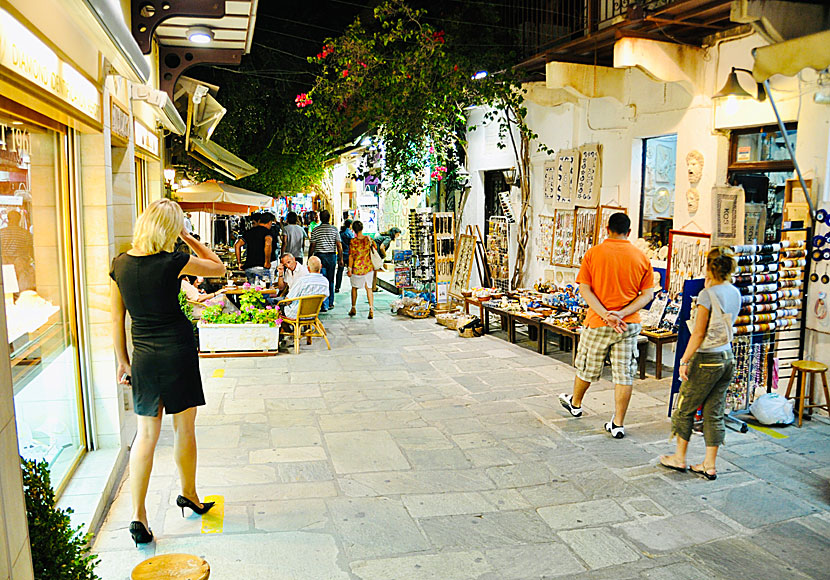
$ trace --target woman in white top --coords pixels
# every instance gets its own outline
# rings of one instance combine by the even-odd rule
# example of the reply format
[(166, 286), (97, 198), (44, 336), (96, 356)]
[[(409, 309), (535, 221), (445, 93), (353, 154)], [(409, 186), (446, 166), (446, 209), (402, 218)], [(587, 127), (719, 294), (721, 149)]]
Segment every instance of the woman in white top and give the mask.
[(685, 472), (687, 468), (686, 454), (696, 411), (703, 406), (703, 431), (706, 447), (704, 462), (689, 467), (690, 470), (710, 480), (717, 479), (715, 464), (719, 447), (723, 442), (725, 434), (724, 416), (726, 393), (734, 374), (735, 361), (731, 346), (732, 327), (741, 308), (741, 295), (737, 288), (731, 284), (731, 275), (737, 265), (730, 248), (715, 248), (708, 254), (705, 287), (699, 294), (691, 336), (681, 361), (679, 374), (682, 380), (677, 407), (672, 416), (672, 435), (677, 435), (677, 446), (674, 455), (660, 456), (660, 463), (667, 468)]

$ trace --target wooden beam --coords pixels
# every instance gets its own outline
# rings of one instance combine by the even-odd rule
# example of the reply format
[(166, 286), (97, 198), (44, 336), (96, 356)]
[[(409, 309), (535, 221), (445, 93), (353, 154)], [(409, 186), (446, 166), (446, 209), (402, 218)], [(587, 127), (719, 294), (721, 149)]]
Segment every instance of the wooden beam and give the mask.
[(647, 15), (644, 20), (649, 22), (653, 22), (658, 24), (682, 26), (685, 27), (704, 28), (716, 30), (722, 30), (723, 27), (701, 23), (696, 21), (691, 21), (683, 19), (679, 19), (675, 20)]

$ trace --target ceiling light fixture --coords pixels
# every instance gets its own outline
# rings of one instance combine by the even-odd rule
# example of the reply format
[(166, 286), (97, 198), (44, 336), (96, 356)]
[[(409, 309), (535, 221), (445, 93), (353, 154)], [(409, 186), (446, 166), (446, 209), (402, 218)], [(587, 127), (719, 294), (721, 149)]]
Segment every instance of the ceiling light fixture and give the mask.
[(726, 101), (726, 113), (731, 114), (735, 113), (739, 102), (748, 99), (762, 101), (766, 100), (766, 93), (762, 84), (758, 84), (758, 88), (757, 97), (749, 93), (740, 85), (737, 75), (738, 71), (747, 73), (751, 75), (753, 72), (747, 69), (732, 67), (731, 71), (724, 85), (720, 91), (713, 96), (713, 99)]
[(198, 26), (187, 29), (187, 37), (189, 41), (198, 44), (208, 44), (212, 42), (214, 38), (214, 33), (210, 28), (203, 26)]

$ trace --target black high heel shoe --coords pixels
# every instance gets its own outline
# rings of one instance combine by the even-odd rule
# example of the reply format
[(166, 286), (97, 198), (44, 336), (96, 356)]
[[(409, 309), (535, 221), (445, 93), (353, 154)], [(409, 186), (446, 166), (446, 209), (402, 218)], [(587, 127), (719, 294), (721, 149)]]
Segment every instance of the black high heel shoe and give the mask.
[(144, 544), (152, 542), (154, 538), (152, 531), (147, 529), (141, 521), (132, 521), (129, 526), (129, 532), (137, 548), (139, 544)]
[(215, 502), (202, 502), (202, 506), (201, 508), (195, 503), (180, 494), (176, 501), (176, 505), (182, 509), (182, 515), (184, 518), (184, 508), (190, 508), (195, 514), (202, 515), (208, 512), (215, 504)]

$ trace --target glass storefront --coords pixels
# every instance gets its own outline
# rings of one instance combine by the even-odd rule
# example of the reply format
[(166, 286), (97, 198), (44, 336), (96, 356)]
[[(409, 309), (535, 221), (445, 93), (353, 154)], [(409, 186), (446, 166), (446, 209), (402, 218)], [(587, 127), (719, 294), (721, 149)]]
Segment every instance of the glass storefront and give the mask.
[(0, 244), (8, 342), (10, 347), (14, 397), (20, 452), (23, 457), (49, 461), (53, 485), (59, 486), (69, 473), (85, 448), (81, 417), (77, 338), (68, 239), (69, 218), (67, 208), (66, 134), (0, 112)]

